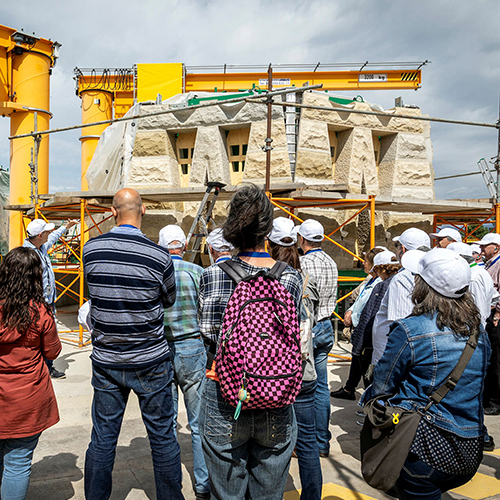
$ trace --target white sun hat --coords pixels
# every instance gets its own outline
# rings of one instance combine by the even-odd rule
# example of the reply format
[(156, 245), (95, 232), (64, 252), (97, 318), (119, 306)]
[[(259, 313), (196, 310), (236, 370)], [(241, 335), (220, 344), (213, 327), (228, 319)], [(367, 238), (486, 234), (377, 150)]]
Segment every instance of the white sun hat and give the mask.
[(323, 225), (319, 222), (313, 219), (308, 219), (302, 223), (299, 227), (298, 232), (305, 240), (319, 242), (324, 239), (324, 230)]
[(439, 293), (450, 298), (458, 298), (462, 296), (467, 292), (471, 279), (471, 271), (469, 265), (460, 255), (449, 249), (435, 248), (428, 252), (424, 252), (416, 250), (405, 252), (402, 258), (402, 263), (403, 267), (420, 276), (428, 285)]
[(223, 232), (222, 228), (216, 228), (210, 233), (206, 239), (207, 243), (217, 252), (227, 252), (233, 250), (234, 246), (228, 242), (223, 236)]
[[(160, 230), (159, 235), (159, 245), (165, 248), (170, 249), (175, 249), (184, 247), (186, 243), (186, 237), (182, 229), (177, 225), (167, 225)], [(174, 241), (178, 241), (179, 243), (175, 245), (170, 245)]]
[(394, 264), (399, 264), (396, 255), (392, 252), (388, 250), (385, 250), (375, 255), (373, 259), (373, 266), (370, 272), (373, 271), (374, 268), (379, 265)]
[(29, 223), (27, 227), (27, 233), (29, 237), (34, 237), (40, 234), (45, 231), (52, 231), (55, 227), (55, 223), (49, 223), (42, 219), (35, 219)]
[[(465, 255), (471, 257), (473, 257), (473, 251), (472, 246), (462, 242), (453, 242), (455, 243), (450, 243), (447, 247), (447, 249), (451, 250), (460, 255)], [(480, 249), (479, 252), (480, 254)]]
[(491, 244), (495, 244), (500, 245), (500, 234), (494, 233), (488, 233), (479, 241), (475, 242), (476, 245), (485, 246)]
[[(297, 231), (293, 220), (283, 217), (279, 217), (273, 220), (273, 227), (271, 231), (268, 235), (268, 239), (274, 243), (279, 245), (288, 247), (294, 245), (297, 241)], [(290, 238), (293, 240), (287, 243), (281, 241), (286, 238)]]
[(449, 227), (441, 229), (438, 233), (430, 233), (430, 237), (434, 239), (448, 237), (452, 239), (456, 242), (462, 242), (462, 237), (459, 231), (453, 228), (447, 228)]
[(406, 250), (415, 250), (423, 246), (430, 248), (430, 240), (429, 235), (422, 230), (417, 228), (412, 227), (404, 231), (401, 235), (394, 238), (393, 239), (394, 242), (398, 242), (406, 248)]

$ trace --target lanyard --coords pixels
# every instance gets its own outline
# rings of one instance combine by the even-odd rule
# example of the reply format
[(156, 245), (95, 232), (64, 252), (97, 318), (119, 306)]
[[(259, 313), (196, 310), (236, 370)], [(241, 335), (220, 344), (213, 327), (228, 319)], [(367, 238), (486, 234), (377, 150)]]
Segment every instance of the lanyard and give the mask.
[(224, 261), (231, 260), (231, 257), (227, 256), (222, 256), (224, 257), (219, 257), (216, 261), (215, 263), (223, 262)]
[(271, 257), (269, 253), (267, 252), (241, 252), (236, 256), (241, 257), (248, 257), (265, 258), (269, 258)]
[(122, 224), (119, 226), (117, 227), (123, 227), (121, 228), (126, 227), (135, 229), (139, 229), (137, 227), (130, 224)]
[(179, 260), (183, 260), (181, 256), (177, 255), (171, 255), (171, 259)]
[(500, 259), (500, 255), (499, 255), (491, 262), (489, 262), (485, 264), (485, 268), (488, 269)]

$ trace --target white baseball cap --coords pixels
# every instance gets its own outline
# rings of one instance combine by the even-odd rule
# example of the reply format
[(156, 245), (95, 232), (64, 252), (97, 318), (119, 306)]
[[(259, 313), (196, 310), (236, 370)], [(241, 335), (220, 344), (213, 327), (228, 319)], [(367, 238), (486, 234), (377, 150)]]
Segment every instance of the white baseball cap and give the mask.
[[(268, 235), (268, 239), (274, 243), (282, 246), (289, 247), (294, 245), (297, 241), (297, 230), (293, 221), (293, 220), (283, 217), (279, 217), (273, 220), (273, 227), (271, 231)], [(286, 238), (291, 238), (293, 241), (286, 243), (281, 240)]]
[(207, 243), (217, 252), (227, 252), (233, 250), (234, 246), (228, 242), (223, 236), (223, 228), (216, 228), (210, 233), (206, 239)]
[(485, 246), (491, 244), (495, 244), (500, 245), (500, 234), (494, 233), (488, 233), (479, 241), (475, 242), (476, 245)]
[(29, 237), (33, 237), (38, 235), (45, 231), (52, 231), (55, 227), (55, 223), (49, 223), (42, 219), (35, 219), (29, 223), (27, 227), (27, 233)]
[(392, 252), (388, 250), (385, 250), (375, 255), (373, 259), (373, 266), (370, 272), (375, 268), (375, 266), (381, 265), (392, 264), (399, 264), (396, 255)]
[(427, 233), (420, 229), (412, 227), (404, 231), (401, 235), (394, 238), (393, 239), (394, 242), (398, 242), (406, 248), (406, 250), (415, 250), (422, 246), (430, 247), (430, 239)]
[[(182, 229), (177, 225), (167, 225), (160, 230), (159, 235), (159, 245), (165, 248), (170, 249), (175, 249), (184, 247), (186, 243), (186, 237)], [(175, 245), (169, 245), (174, 241), (179, 241), (179, 243)]]
[[(447, 249), (451, 250), (460, 255), (466, 255), (472, 257), (473, 257), (473, 251), (472, 246), (462, 242), (453, 242), (453, 243), (448, 244)], [(480, 254), (480, 248), (479, 250), (478, 254), (479, 252)]]
[(319, 242), (324, 239), (324, 229), (321, 223), (313, 219), (308, 219), (302, 223), (299, 227), (298, 232), (305, 240)]
[(475, 244), (471, 244), (470, 247), (471, 247), (472, 255), (474, 256), (475, 253), (479, 254), (481, 253), (481, 249), (479, 245)]
[(439, 248), (435, 248), (428, 252), (413, 250), (406, 252), (402, 257), (402, 263), (405, 269), (409, 270), (414, 274), (418, 274), (429, 286), (442, 295), (451, 298), (458, 298), (462, 296), (467, 292), (471, 279), (471, 271), (468, 263), (456, 253), (452, 250)]
[(430, 237), (434, 239), (448, 237), (452, 239), (456, 242), (462, 242), (462, 237), (459, 231), (453, 228), (443, 228), (437, 233), (430, 233)]

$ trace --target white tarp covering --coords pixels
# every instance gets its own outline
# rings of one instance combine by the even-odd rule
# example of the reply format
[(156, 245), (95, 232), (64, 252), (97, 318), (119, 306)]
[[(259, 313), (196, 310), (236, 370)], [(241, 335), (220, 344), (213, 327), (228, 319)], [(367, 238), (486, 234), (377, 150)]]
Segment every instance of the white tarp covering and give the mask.
[[(136, 120), (129, 120), (111, 124), (102, 134), (98, 143), (97, 147), (87, 171), (86, 176), (90, 191), (107, 190), (116, 191), (126, 186), (126, 180), (132, 156), (134, 145), (137, 126)], [(140, 104), (134, 104), (124, 117), (138, 115), (140, 112)]]

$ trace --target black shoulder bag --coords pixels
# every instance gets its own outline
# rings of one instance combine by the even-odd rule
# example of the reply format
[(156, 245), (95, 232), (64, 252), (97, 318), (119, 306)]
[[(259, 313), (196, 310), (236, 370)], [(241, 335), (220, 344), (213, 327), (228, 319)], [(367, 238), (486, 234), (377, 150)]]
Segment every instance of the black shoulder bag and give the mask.
[(427, 405), (422, 410), (412, 411), (390, 406), (387, 402), (393, 395), (384, 395), (373, 398), (364, 405), (364, 412), (366, 416), (361, 434), (361, 466), (363, 478), (370, 486), (387, 492), (395, 485), (413, 442), (420, 420), (433, 404), (439, 404), (449, 391), (454, 389), (473, 354), (478, 342), (479, 331), (469, 338), (457, 364), (445, 381), (429, 398)]

